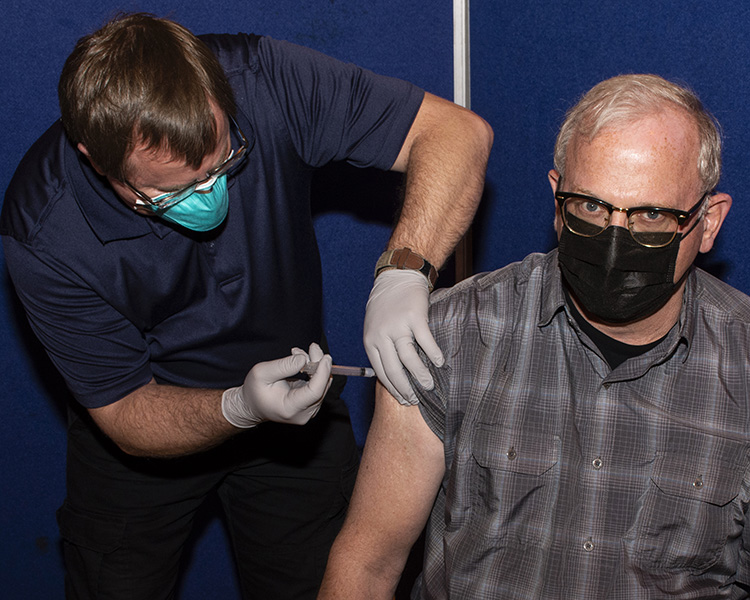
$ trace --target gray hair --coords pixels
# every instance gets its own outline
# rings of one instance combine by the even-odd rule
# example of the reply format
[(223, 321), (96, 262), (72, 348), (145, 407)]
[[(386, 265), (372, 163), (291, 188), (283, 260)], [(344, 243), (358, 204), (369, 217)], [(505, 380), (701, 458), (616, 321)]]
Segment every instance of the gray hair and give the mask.
[(554, 154), (554, 167), (564, 179), (567, 151), (571, 141), (578, 135), (590, 142), (601, 129), (611, 125), (629, 123), (669, 107), (679, 109), (695, 122), (699, 138), (698, 172), (706, 191), (713, 191), (719, 182), (721, 171), (721, 137), (719, 124), (692, 91), (655, 75), (645, 74), (632, 74), (613, 77), (598, 84), (585, 94), (577, 104), (568, 111), (558, 134)]

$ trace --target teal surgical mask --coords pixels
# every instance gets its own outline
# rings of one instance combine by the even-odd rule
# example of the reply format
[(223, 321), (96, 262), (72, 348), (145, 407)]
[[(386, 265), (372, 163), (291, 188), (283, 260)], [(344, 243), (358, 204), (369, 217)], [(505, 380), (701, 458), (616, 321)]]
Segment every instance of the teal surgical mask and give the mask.
[[(165, 210), (149, 205), (159, 217), (177, 224), (194, 231), (204, 232), (209, 231), (219, 226), (224, 220), (228, 212), (228, 200), (227, 175), (223, 174), (214, 180), (210, 180), (196, 189), (193, 193)], [(158, 201), (169, 194), (154, 199), (154, 203)]]

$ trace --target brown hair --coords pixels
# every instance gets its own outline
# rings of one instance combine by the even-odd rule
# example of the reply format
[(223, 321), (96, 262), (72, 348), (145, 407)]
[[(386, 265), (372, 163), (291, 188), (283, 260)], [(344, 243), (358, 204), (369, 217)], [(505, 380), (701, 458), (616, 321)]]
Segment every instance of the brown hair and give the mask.
[(577, 104), (568, 111), (557, 138), (554, 155), (555, 167), (562, 179), (564, 175), (568, 146), (573, 138), (581, 136), (590, 142), (602, 128), (616, 124), (629, 123), (669, 107), (682, 111), (695, 123), (700, 143), (698, 162), (698, 171), (706, 191), (713, 191), (719, 182), (721, 170), (721, 137), (718, 123), (692, 91), (655, 75), (645, 74), (633, 74), (613, 77), (598, 84), (585, 94)]
[(218, 142), (215, 121), (209, 100), (214, 101), (224, 113), (234, 116), (236, 109), (232, 90), (217, 59), (205, 44), (180, 24), (145, 13), (119, 15), (95, 32), (80, 39), (63, 67), (58, 87), (58, 93), (63, 125), (72, 141), (85, 146), (93, 163), (107, 175), (122, 180), (126, 178), (128, 157), (135, 146), (141, 144), (149, 148), (163, 148), (197, 169), (205, 156), (214, 150)]

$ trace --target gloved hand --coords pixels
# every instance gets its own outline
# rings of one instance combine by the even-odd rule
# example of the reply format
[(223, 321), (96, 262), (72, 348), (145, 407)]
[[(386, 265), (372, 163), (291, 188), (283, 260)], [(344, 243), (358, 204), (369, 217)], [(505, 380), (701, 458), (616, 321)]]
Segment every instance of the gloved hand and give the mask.
[(393, 269), (381, 273), (375, 280), (367, 305), (364, 327), (364, 345), (372, 366), (380, 381), (401, 404), (412, 405), (419, 403), (406, 375), (405, 367), (424, 389), (432, 389), (434, 384), (431, 374), (418, 355), (414, 344), (415, 340), (436, 366), (442, 366), (444, 359), (441, 351), (434, 339), (428, 325), (429, 288), (427, 278), (417, 271)]
[[(330, 355), (325, 355), (317, 344), (312, 343), (309, 348), (309, 354), (298, 348), (293, 348), (291, 356), (281, 359), (258, 363), (248, 373), (242, 386), (231, 388), (225, 391), (222, 397), (222, 414), (232, 425), (242, 428), (250, 428), (264, 421), (271, 421), (301, 425), (307, 423), (319, 410), (321, 403), (331, 384), (330, 374), (332, 361)], [(298, 374), (308, 361), (320, 361), (317, 370), (308, 381), (287, 379)]]

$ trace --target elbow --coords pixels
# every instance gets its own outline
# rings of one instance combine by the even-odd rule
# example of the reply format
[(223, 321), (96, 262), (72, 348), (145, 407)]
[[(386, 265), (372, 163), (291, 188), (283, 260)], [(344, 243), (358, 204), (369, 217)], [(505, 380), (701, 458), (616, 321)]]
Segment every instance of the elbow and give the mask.
[(488, 122), (482, 119), (484, 126), (486, 138), (487, 146), (487, 151), (488, 157), (494, 142), (494, 132), (492, 128)]
[(137, 458), (168, 458), (168, 456), (162, 454), (159, 449), (153, 447), (149, 444), (143, 444), (137, 439), (133, 439), (119, 431), (110, 429), (105, 430), (100, 427), (100, 429), (119, 450), (125, 454)]
[(168, 458), (180, 455), (173, 452), (165, 452), (165, 448), (160, 443), (161, 436), (152, 436), (144, 435), (142, 428), (132, 423), (128, 418), (126, 408), (127, 402), (123, 399), (115, 403), (102, 407), (88, 410), (94, 425), (98, 428), (101, 433), (108, 438), (111, 443), (124, 453), (130, 456), (140, 458)]
[(488, 122), (477, 114), (472, 112), (472, 123), (471, 125), (474, 139), (484, 156), (486, 161), (490, 154), (494, 140), (494, 131)]
[(117, 439), (113, 437), (109, 437), (122, 452), (132, 457), (139, 458), (166, 458), (168, 457), (163, 455), (151, 448), (143, 447), (124, 439)]
[[(115, 445), (124, 453), (135, 458), (164, 459), (171, 459), (183, 457), (197, 452), (190, 448), (176, 447), (161, 443), (159, 436), (155, 438), (133, 435), (126, 435), (120, 432), (105, 432)], [(205, 449), (212, 447), (207, 445)]]
[(484, 180), (489, 159), (494, 140), (494, 131), (487, 121), (475, 113), (466, 110), (466, 117), (461, 127), (462, 134), (465, 140), (464, 153), (467, 166), (470, 166), (476, 178), (475, 182), (477, 191), (476, 202), (480, 202), (481, 190), (484, 186)]
[(451, 145), (455, 148), (461, 148), (460, 152), (468, 163), (485, 170), (494, 141), (494, 131), (486, 120), (474, 112), (463, 108), (455, 113), (456, 118), (451, 124), (452, 128), (450, 134)]

